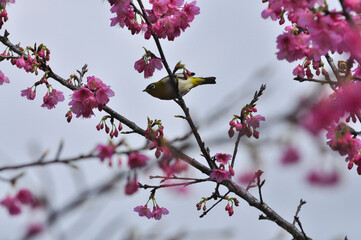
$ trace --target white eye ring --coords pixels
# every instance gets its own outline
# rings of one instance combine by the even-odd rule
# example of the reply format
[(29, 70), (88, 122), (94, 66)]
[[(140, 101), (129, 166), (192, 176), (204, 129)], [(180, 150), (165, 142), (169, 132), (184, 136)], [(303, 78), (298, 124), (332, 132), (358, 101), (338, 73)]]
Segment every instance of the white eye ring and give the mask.
[(151, 84), (150, 87), (150, 89), (155, 89), (155, 84)]

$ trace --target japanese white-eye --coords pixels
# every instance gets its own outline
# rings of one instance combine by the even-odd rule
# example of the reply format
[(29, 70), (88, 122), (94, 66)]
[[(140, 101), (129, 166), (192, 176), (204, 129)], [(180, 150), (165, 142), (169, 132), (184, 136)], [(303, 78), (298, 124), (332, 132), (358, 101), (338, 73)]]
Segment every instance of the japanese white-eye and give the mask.
[[(142, 91), (146, 92), (154, 97), (165, 100), (169, 100), (177, 98), (177, 94), (169, 76), (167, 76), (156, 82), (150, 84)], [(178, 87), (179, 93), (182, 97), (189, 92), (193, 88), (200, 85), (207, 84), (216, 84), (215, 77), (194, 77), (194, 72), (191, 76), (187, 76), (183, 73), (174, 74), (178, 83)]]

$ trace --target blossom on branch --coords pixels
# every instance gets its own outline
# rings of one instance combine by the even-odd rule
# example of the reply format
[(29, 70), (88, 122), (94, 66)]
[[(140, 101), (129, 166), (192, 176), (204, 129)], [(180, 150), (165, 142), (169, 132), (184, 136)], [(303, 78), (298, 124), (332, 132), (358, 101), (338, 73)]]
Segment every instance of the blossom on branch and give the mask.
[(94, 113), (92, 109), (97, 108), (101, 111), (104, 106), (109, 102), (110, 97), (114, 96), (114, 92), (110, 88), (110, 86), (105, 85), (100, 79), (93, 76), (87, 77), (87, 85), (83, 86), (78, 90), (74, 91), (72, 95), (72, 100), (68, 103), (72, 108), (72, 112), (76, 113), (76, 118), (81, 116), (85, 118), (90, 118)]
[(153, 215), (149, 208), (148, 209), (147, 205), (143, 205), (145, 206), (138, 206), (134, 208), (134, 211), (138, 213), (140, 217), (143, 217), (144, 216), (148, 218), (149, 219), (153, 217)]
[(10, 215), (17, 215), (21, 213), (21, 209), (20, 208), (19, 203), (16, 197), (12, 197), (8, 195), (0, 202), (0, 205), (4, 206), (8, 211)]
[(0, 0), (0, 6), (4, 8), (5, 8), (8, 3), (10, 3), (14, 4), (15, 2), (15, 0)]
[(290, 165), (298, 163), (300, 160), (300, 155), (298, 150), (294, 147), (290, 145), (288, 145), (284, 151), (283, 154), (281, 158), (281, 163), (284, 165)]
[(140, 73), (144, 72), (144, 78), (148, 78), (152, 76), (153, 76), (155, 69), (161, 70), (163, 67), (162, 60), (158, 58), (151, 52), (147, 50), (146, 49), (146, 54), (143, 55), (141, 59), (137, 60), (134, 65), (134, 68)]
[(10, 83), (9, 78), (8, 80), (8, 76), (7, 78), (1, 70), (0, 71), (0, 85), (3, 85), (5, 83)]
[(129, 154), (128, 159), (128, 165), (131, 169), (144, 167), (149, 159), (149, 157), (145, 155), (135, 152), (133, 152)]
[(230, 154), (222, 153), (217, 153), (215, 156), (217, 162), (224, 164), (222, 165), (227, 165), (228, 161), (230, 160), (232, 156)]
[(25, 97), (29, 100), (34, 100), (36, 96), (36, 92), (35, 88), (33, 91), (32, 88), (33, 87), (30, 87), (26, 89), (21, 91), (21, 96)]
[(152, 216), (155, 220), (160, 220), (163, 214), (164, 215), (168, 215), (169, 213), (169, 212), (166, 208), (160, 207), (157, 205), (153, 207)]
[(107, 145), (99, 144), (96, 147), (97, 152), (98, 150), (98, 156), (102, 162), (106, 159), (108, 159), (110, 162), (115, 150), (115, 146), (112, 144)]
[(60, 91), (58, 91), (54, 89), (49, 93), (48, 91), (46, 94), (43, 98), (43, 104), (40, 106), (50, 109), (55, 108), (58, 102), (61, 102), (65, 100), (63, 93)]
[[(108, 0), (111, 6), (110, 12), (116, 15), (115, 17), (111, 18), (111, 26), (119, 25), (122, 28), (126, 27), (130, 30), (132, 34), (138, 34), (142, 29), (145, 33), (144, 38), (149, 39), (153, 33), (159, 38), (168, 38), (168, 40), (172, 41), (181, 34), (181, 31), (185, 31), (185, 29), (189, 27), (189, 23), (193, 21), (195, 16), (200, 13), (200, 9), (196, 5), (196, 1), (184, 4), (184, 0), (151, 0), (149, 1), (152, 6), (152, 9), (144, 9), (144, 12), (138, 12), (134, 7), (129, 0)], [(147, 19), (150, 25), (147, 25), (146, 20)], [(147, 15), (145, 19), (144, 13)], [(139, 18), (141, 22), (137, 22)]]
[(216, 180), (217, 183), (221, 183), (224, 180), (230, 179), (229, 178), (230, 173), (227, 170), (223, 169), (213, 169), (210, 175), (210, 178), (214, 180)]
[(69, 104), (72, 108), (72, 112), (76, 114), (76, 118), (81, 116), (85, 118), (90, 118), (93, 114), (94, 116), (93, 109), (98, 106), (93, 92), (87, 88), (83, 87), (80, 88), (80, 89), (73, 92), (72, 97), (72, 101), (69, 102)]

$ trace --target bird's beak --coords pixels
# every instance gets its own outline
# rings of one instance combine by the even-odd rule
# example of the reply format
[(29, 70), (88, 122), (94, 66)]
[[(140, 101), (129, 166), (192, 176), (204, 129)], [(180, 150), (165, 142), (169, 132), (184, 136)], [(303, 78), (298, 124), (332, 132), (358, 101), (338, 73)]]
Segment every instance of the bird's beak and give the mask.
[(143, 92), (146, 92), (147, 89), (144, 89)]

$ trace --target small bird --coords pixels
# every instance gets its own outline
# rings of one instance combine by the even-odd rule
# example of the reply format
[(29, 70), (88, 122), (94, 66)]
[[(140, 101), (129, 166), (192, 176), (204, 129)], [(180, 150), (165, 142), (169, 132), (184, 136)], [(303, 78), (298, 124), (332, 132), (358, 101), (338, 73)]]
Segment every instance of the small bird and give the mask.
[[(142, 91), (146, 92), (154, 97), (165, 100), (169, 100), (174, 99), (178, 96), (172, 84), (170, 77), (167, 76), (156, 82), (150, 84)], [(200, 85), (207, 84), (216, 84), (215, 77), (205, 77), (207, 78), (199, 77), (193, 77), (194, 73), (190, 76), (186, 77), (184, 73), (179, 73), (175, 75), (178, 80), (178, 87), (179, 93), (182, 97), (189, 92), (193, 88)]]

